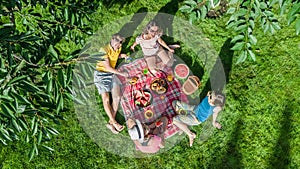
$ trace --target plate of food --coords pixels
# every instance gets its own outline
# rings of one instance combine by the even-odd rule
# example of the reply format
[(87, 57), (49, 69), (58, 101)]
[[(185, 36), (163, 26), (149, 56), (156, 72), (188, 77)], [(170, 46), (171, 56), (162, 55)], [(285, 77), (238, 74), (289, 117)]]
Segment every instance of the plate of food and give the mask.
[(150, 105), (152, 100), (152, 95), (150, 91), (146, 90), (135, 90), (133, 96), (134, 94), (134, 101), (135, 105), (142, 107), (146, 107)]

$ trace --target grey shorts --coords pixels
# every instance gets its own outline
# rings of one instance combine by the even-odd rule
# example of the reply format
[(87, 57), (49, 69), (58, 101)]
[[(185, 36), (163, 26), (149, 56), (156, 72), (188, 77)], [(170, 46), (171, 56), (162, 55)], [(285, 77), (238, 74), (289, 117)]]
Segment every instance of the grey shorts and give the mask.
[(201, 123), (197, 118), (194, 112), (192, 111), (187, 111), (187, 114), (185, 115), (178, 115), (174, 117), (173, 116), (173, 121), (176, 121), (184, 123), (187, 125), (192, 126), (199, 125)]
[(106, 92), (111, 92), (113, 86), (117, 84), (117, 80), (114, 78), (116, 78), (113, 73), (103, 72), (98, 71), (94, 71), (94, 83), (96, 86), (100, 95)]

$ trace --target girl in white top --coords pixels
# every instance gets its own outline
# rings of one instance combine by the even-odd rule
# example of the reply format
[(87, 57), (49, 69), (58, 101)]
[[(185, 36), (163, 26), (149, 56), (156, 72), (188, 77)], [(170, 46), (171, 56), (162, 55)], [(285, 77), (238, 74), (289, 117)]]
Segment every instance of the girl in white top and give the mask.
[[(162, 33), (155, 21), (150, 21), (147, 25), (142, 34), (136, 38), (136, 40), (132, 46), (131, 45), (131, 50), (134, 50), (135, 46), (139, 44), (141, 47), (150, 71), (156, 69), (156, 56), (157, 56), (161, 59), (164, 64), (170, 67), (173, 63), (173, 58), (172, 53), (174, 53), (174, 48), (178, 48), (181, 46), (177, 45), (169, 45), (169, 46), (161, 39)], [(168, 50), (171, 55), (168, 54), (162, 47), (163, 47)]]

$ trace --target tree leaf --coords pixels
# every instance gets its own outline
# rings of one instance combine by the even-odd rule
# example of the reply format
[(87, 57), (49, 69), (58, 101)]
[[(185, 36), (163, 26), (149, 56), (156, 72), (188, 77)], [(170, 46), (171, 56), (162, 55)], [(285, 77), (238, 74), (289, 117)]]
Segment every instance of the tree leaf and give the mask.
[(246, 15), (248, 11), (246, 9), (242, 8), (239, 9), (241, 10), (239, 10), (234, 14), (237, 16), (245, 16)]
[(190, 13), (189, 16), (189, 23), (192, 24), (195, 20), (196, 22), (197, 17), (195, 12), (194, 11)]
[(235, 36), (231, 41), (231, 43), (235, 43), (235, 42), (244, 38), (244, 35), (240, 35), (242, 34)]
[(0, 95), (0, 99), (3, 100), (7, 100), (5, 101), (11, 102), (15, 100), (11, 97), (7, 95)]
[(5, 103), (3, 103), (0, 105), (2, 110), (7, 116), (15, 119), (16, 118), (13, 113), (13, 111), (9, 109)]
[(21, 132), (22, 130), (22, 128), (20, 127), (15, 119), (13, 119), (11, 120), (13, 125), (18, 132)]
[(247, 30), (247, 25), (241, 25), (237, 27), (234, 29), (234, 30), (238, 32)]
[(252, 21), (250, 18), (249, 23), (252, 29), (256, 28), (255, 27), (255, 24), (253, 20)]
[(37, 121), (34, 123), (34, 127), (32, 132), (32, 136), (33, 136), (37, 133), (39, 124), (38, 125), (39, 121)]
[(23, 128), (23, 129), (28, 130), (28, 126), (26, 124), (22, 119), (18, 119), (20, 123)]
[(229, 14), (233, 14), (235, 12), (236, 8), (234, 7), (230, 7), (227, 11), (226, 13)]
[(296, 18), (296, 16), (290, 16), (292, 17), (288, 17), (288, 25), (290, 25)]
[(247, 55), (246, 51), (241, 51), (241, 52), (238, 59), (237, 64), (238, 64), (245, 61), (247, 57)]
[(3, 128), (1, 128), (0, 131), (4, 138), (5, 139), (9, 141), (13, 141), (9, 134), (9, 132)]
[(53, 89), (53, 81), (54, 80), (50, 79), (47, 84), (46, 89), (47, 93), (50, 94), (51, 94), (51, 93)]
[(254, 45), (256, 45), (257, 41), (257, 40), (255, 36), (251, 34), (250, 36), (249, 34), (250, 43)]
[(68, 21), (69, 15), (68, 8), (64, 8), (64, 12), (65, 20)]
[(35, 149), (34, 144), (36, 143), (33, 143), (33, 145), (30, 151), (29, 156), (29, 160), (30, 162), (33, 158), (35, 154)]
[(270, 26), (270, 30), (271, 34), (274, 34), (275, 32), (275, 30), (273, 26), (272, 25), (271, 23)]
[(208, 11), (206, 7), (207, 6), (203, 6), (203, 8), (202, 6), (200, 10), (201, 12), (201, 16), (200, 17), (202, 20), (205, 19), (206, 16)]
[(187, 5), (185, 5), (181, 7), (178, 9), (182, 12), (187, 12), (191, 10), (191, 7)]
[(62, 108), (63, 110), (63, 97), (61, 93), (59, 96), (59, 98), (56, 104), (57, 104), (56, 114), (57, 113), (58, 114), (59, 113)]
[(29, 76), (25, 75), (21, 75), (23, 76), (18, 76), (14, 77), (11, 81), (9, 81), (7, 85), (11, 85), (12, 84), (20, 81), (27, 78)]
[(256, 58), (254, 53), (250, 50), (248, 50), (248, 52), (253, 61), (256, 61)]
[(231, 49), (231, 50), (235, 50), (236, 51), (240, 50), (244, 47), (245, 43), (246, 42), (237, 42)]
[(280, 27), (278, 22), (272, 22), (272, 24), (275, 29), (276, 30), (280, 30), (282, 28)]
[(237, 0), (230, 0), (229, 3), (229, 5), (232, 5), (237, 3), (239, 1)]
[(300, 31), (300, 18), (299, 18), (296, 23), (295, 26), (296, 31), (296, 35), (299, 35)]
[(66, 86), (65, 76), (63, 71), (64, 70), (60, 69), (58, 71), (58, 79), (59, 83), (62, 87), (63, 88), (67, 87)]
[(294, 4), (290, 10), (289, 10), (288, 14), (288, 18), (289, 18), (296, 15), (296, 14), (300, 12), (300, 3), (299, 2), (295, 4)]
[(276, 2), (277, 4), (278, 0), (270, 0), (269, 2), (269, 6), (271, 6), (272, 7)]
[(48, 49), (48, 51), (52, 56), (56, 58), (57, 61), (58, 59), (58, 55), (53, 46), (54, 45), (50, 45)]
[(38, 139), (38, 144), (39, 146), (42, 140), (43, 133), (42, 130), (39, 130)]
[(260, 2), (260, 8), (262, 9), (266, 9), (267, 8), (267, 4), (264, 2)]
[(267, 22), (264, 27), (264, 33), (265, 33), (269, 30), (270, 24), (271, 23)]
[(193, 7), (196, 7), (197, 6), (197, 2), (196, 2), (193, 0), (187, 0), (185, 1), (184, 2), (184, 3)]
[(56, 135), (60, 134), (59, 133), (56, 129), (51, 127), (47, 127), (48, 131), (53, 134)]
[(33, 84), (27, 81), (22, 81), (23, 85), (24, 84), (23, 88), (26, 89), (28, 89), (29, 91), (36, 92), (41, 90), (36, 86)]
[(50, 151), (54, 151), (54, 149), (50, 147), (43, 145), (41, 146), (43, 147)]

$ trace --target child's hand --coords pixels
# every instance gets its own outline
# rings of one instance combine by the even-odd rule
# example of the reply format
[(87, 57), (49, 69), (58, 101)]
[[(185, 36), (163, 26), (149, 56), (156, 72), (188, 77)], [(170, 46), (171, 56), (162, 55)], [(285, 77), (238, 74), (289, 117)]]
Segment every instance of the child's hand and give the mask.
[(126, 123), (127, 123), (128, 128), (130, 129), (135, 125), (136, 125), (135, 121), (133, 119), (129, 118)]
[(120, 58), (125, 58), (125, 59), (129, 57), (125, 54), (120, 54)]
[(134, 51), (135, 46), (133, 45), (129, 48), (133, 51)]

